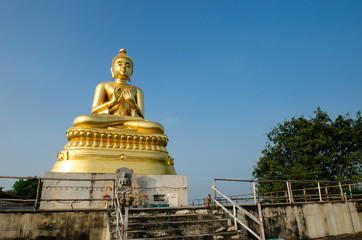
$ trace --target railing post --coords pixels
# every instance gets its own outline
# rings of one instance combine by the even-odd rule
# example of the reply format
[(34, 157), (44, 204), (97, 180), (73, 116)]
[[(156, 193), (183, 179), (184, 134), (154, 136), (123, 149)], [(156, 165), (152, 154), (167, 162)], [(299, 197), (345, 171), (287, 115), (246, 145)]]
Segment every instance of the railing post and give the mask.
[(319, 198), (320, 202), (323, 202), (322, 197), (320, 185), (319, 181), (318, 184), (317, 182), (318, 188)]
[(348, 184), (349, 189), (350, 193), (350, 197), (352, 198), (353, 196), (352, 195), (352, 191), (351, 184)]
[(115, 197), (117, 197), (116, 194), (116, 189), (115, 180), (113, 180), (113, 204), (114, 210), (116, 208), (116, 204)]
[(35, 200), (33, 208), (36, 213), (39, 207), (40, 199), (40, 188), (42, 181), (39, 177), (38, 182), (38, 184), (36, 194), (36, 202)]
[(125, 223), (124, 226), (125, 224), (124, 235), (124, 240), (127, 240), (128, 222), (128, 217), (129, 209), (127, 206), (125, 209), (125, 220), (124, 218)]
[(237, 231), (237, 221), (236, 220), (237, 216), (235, 204), (233, 202), (233, 209), (234, 219), (234, 223), (235, 231)]
[(215, 191), (216, 187), (216, 181), (214, 178), (214, 207), (216, 207), (216, 202), (215, 204), (216, 196), (216, 189)]
[(339, 181), (339, 185), (341, 197), (342, 200), (344, 200), (343, 188), (342, 187), (341, 181)]
[(345, 197), (344, 195), (345, 199), (345, 203), (347, 206), (350, 218), (352, 228), (353, 232), (354, 235), (356, 231), (355, 230), (355, 229), (352, 216), (351, 212), (347, 198), (346, 193), (344, 193)]
[(115, 187), (115, 180), (113, 183), (113, 189), (114, 201), (114, 205), (115, 203), (114, 207), (116, 214), (116, 239), (119, 240), (121, 238), (122, 238), (119, 228), (119, 213), (120, 215), (119, 210), (120, 212), (118, 201), (117, 191)]
[(123, 223), (122, 227), (122, 231), (121, 240), (125, 240), (125, 226)]
[[(285, 191), (285, 195), (286, 203), (288, 203), (288, 191)], [(288, 189), (288, 186), (287, 187)]]
[(292, 194), (291, 185), (289, 181), (286, 182), (287, 187), (289, 202), (289, 203), (293, 203), (293, 199)]
[(263, 240), (265, 240), (265, 236), (263, 222), (263, 216), (261, 208), (261, 205), (259, 201), (257, 204), (258, 208), (259, 218), (260, 225), (259, 223), (260, 231), (260, 238)]
[(253, 181), (253, 188), (254, 202), (255, 206), (257, 204), (256, 197), (256, 190), (255, 181)]
[(307, 202), (306, 195), (306, 191), (304, 187), (303, 189), (303, 193), (305, 202)]

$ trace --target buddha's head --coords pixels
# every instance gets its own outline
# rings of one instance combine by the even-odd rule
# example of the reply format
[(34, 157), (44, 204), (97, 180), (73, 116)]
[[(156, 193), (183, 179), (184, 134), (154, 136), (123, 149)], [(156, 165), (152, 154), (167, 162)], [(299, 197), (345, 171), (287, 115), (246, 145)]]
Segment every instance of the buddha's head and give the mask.
[(112, 76), (112, 78), (115, 78), (121, 80), (129, 80), (130, 82), (130, 79), (133, 73), (133, 62), (131, 58), (127, 55), (127, 51), (126, 50), (122, 48), (119, 53), (113, 60), (111, 68)]

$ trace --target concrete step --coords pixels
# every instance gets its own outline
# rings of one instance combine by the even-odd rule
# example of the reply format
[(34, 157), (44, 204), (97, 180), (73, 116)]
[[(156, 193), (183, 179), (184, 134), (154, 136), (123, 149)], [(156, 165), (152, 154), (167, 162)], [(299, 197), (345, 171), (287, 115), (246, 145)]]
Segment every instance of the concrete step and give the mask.
[[(203, 235), (212, 234), (220, 232), (234, 232), (234, 226), (230, 226), (230, 220), (224, 219), (211, 219), (206, 220), (189, 221), (163, 222), (157, 221), (150, 223), (130, 223), (128, 226), (128, 237), (141, 237), (145, 236), (149, 237), (156, 236), (165, 236), (166, 234), (170, 236), (182, 234), (183, 236), (194, 235)], [(116, 229), (116, 223), (110, 225), (110, 229), (112, 229), (111, 234), (115, 237)]]
[(128, 218), (128, 222), (131, 223), (152, 223), (156, 221), (161, 222), (167, 222), (188, 221), (195, 221), (206, 220), (217, 219), (221, 219), (225, 216), (221, 214), (188, 214), (186, 215), (167, 215), (147, 216), (140, 216), (134, 217), (136, 216), (131, 216)]
[(160, 240), (204, 240), (215, 240), (219, 239), (230, 240), (234, 239), (235, 240), (253, 240), (251, 239), (242, 237), (237, 234), (225, 233), (220, 233), (216, 235), (208, 234), (199, 235), (187, 236), (170, 236), (166, 237), (148, 238), (136, 238), (131, 240), (141, 240), (145, 239)]
[[(141, 226), (134, 228), (128, 229), (128, 238), (156, 237), (175, 236), (173, 235), (180, 236), (194, 236), (216, 234), (229, 232), (230, 234), (237, 233), (234, 231), (234, 227), (226, 227), (217, 225), (209, 226), (205, 227), (205, 226), (200, 227), (200, 226), (189, 227), (184, 224), (180, 225), (169, 225), (162, 229), (158, 228), (159, 227)], [(115, 229), (110, 232), (111, 236), (116, 236), (116, 228), (112, 228)]]
[(158, 239), (162, 240), (175, 239), (248, 239), (243, 237), (237, 232), (235, 231), (228, 232), (208, 233), (196, 233), (191, 231), (186, 234), (184, 229), (179, 229), (176, 231), (163, 231), (155, 233), (153, 233), (150, 231), (140, 231), (135, 234), (135, 232), (131, 232), (133, 233), (128, 232), (128, 239), (154, 239), (154, 240)]
[[(189, 214), (187, 215), (176, 215), (156, 216), (147, 216), (135, 217), (133, 216), (128, 218), (128, 223), (131, 224), (135, 223), (142, 224), (146, 223), (165, 222), (172, 222), (193, 221), (212, 220), (223, 219), (225, 215), (219, 214), (212, 215), (210, 214)], [(108, 219), (111, 224), (116, 224), (116, 217), (113, 217)]]
[[(211, 219), (213, 220), (186, 221), (166, 222), (142, 223), (144, 224), (136, 223), (134, 223), (128, 224), (128, 229), (129, 231), (134, 230), (152, 230), (163, 229), (161, 230), (170, 229), (176, 229), (180, 228), (187, 229), (199, 229), (205, 231), (211, 231), (220, 227), (221, 226), (228, 226), (229, 224), (227, 219), (215, 219), (217, 220)], [(208, 232), (203, 232), (206, 233)]]
[[(222, 211), (217, 208), (193, 207), (186, 207), (182, 208), (133, 208), (129, 209), (128, 228), (128, 239), (153, 239), (158, 240), (185, 239), (189, 240), (208, 239), (246, 239), (242, 233), (243, 232), (235, 231), (230, 219), (226, 218)], [(116, 233), (116, 218), (115, 213), (110, 213), (109, 216), (111, 239), (115, 239)]]
[(197, 214), (212, 214), (221, 213), (218, 208), (193, 207), (182, 207), (174, 208), (170, 207), (164, 208), (130, 208), (129, 211), (129, 216), (146, 216), (167, 215), (178, 215)]
[[(184, 236), (169, 236), (165, 237), (147, 238), (129, 238), (127, 239), (134, 240), (142, 240), (146, 239), (159, 240), (215, 240), (219, 239), (230, 240), (251, 240), (253, 239), (243, 237), (239, 235), (237, 234), (239, 233), (220, 233), (216, 234), (204, 234), (200, 235)], [(115, 236), (114, 238), (109, 239), (111, 240), (116, 240)]]

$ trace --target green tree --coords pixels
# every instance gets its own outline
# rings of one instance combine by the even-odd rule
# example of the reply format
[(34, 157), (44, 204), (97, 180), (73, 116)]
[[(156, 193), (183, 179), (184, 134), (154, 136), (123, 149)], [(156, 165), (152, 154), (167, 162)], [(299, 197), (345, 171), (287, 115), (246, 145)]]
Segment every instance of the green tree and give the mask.
[(8, 191), (8, 193), (16, 195), (21, 196), (27, 199), (34, 199), (36, 198), (36, 194), (38, 183), (38, 181), (36, 177), (35, 178), (26, 180), (20, 179), (13, 184), (12, 189)]
[[(315, 112), (315, 116), (307, 119), (303, 116), (296, 118), (295, 116), (290, 120), (276, 126), (267, 135), (267, 142), (265, 148), (262, 152), (262, 156), (254, 167), (253, 176), (258, 180), (264, 180), (268, 179), (277, 180), (330, 180), (334, 181), (339, 180), (360, 180), (362, 176), (361, 172), (362, 150), (361, 113), (357, 111), (355, 120), (347, 114), (344, 116), (339, 115), (333, 122), (327, 112), (323, 112), (319, 107)], [(261, 192), (278, 191), (285, 188), (285, 183), (276, 184), (264, 183), (259, 183), (257, 189)]]

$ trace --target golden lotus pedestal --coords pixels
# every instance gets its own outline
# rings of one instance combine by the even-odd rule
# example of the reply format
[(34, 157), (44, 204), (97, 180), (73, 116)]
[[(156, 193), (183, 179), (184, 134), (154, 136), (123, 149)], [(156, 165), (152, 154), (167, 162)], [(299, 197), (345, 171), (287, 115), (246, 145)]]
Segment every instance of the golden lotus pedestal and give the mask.
[(58, 159), (50, 172), (79, 173), (115, 173), (116, 169), (124, 167), (132, 169), (134, 174), (176, 175), (173, 159), (170, 157), (166, 148), (168, 141), (167, 135), (155, 133), (142, 133), (134, 130), (122, 128), (95, 128), (73, 127), (68, 129), (67, 134), (68, 142), (62, 151), (58, 152)]

